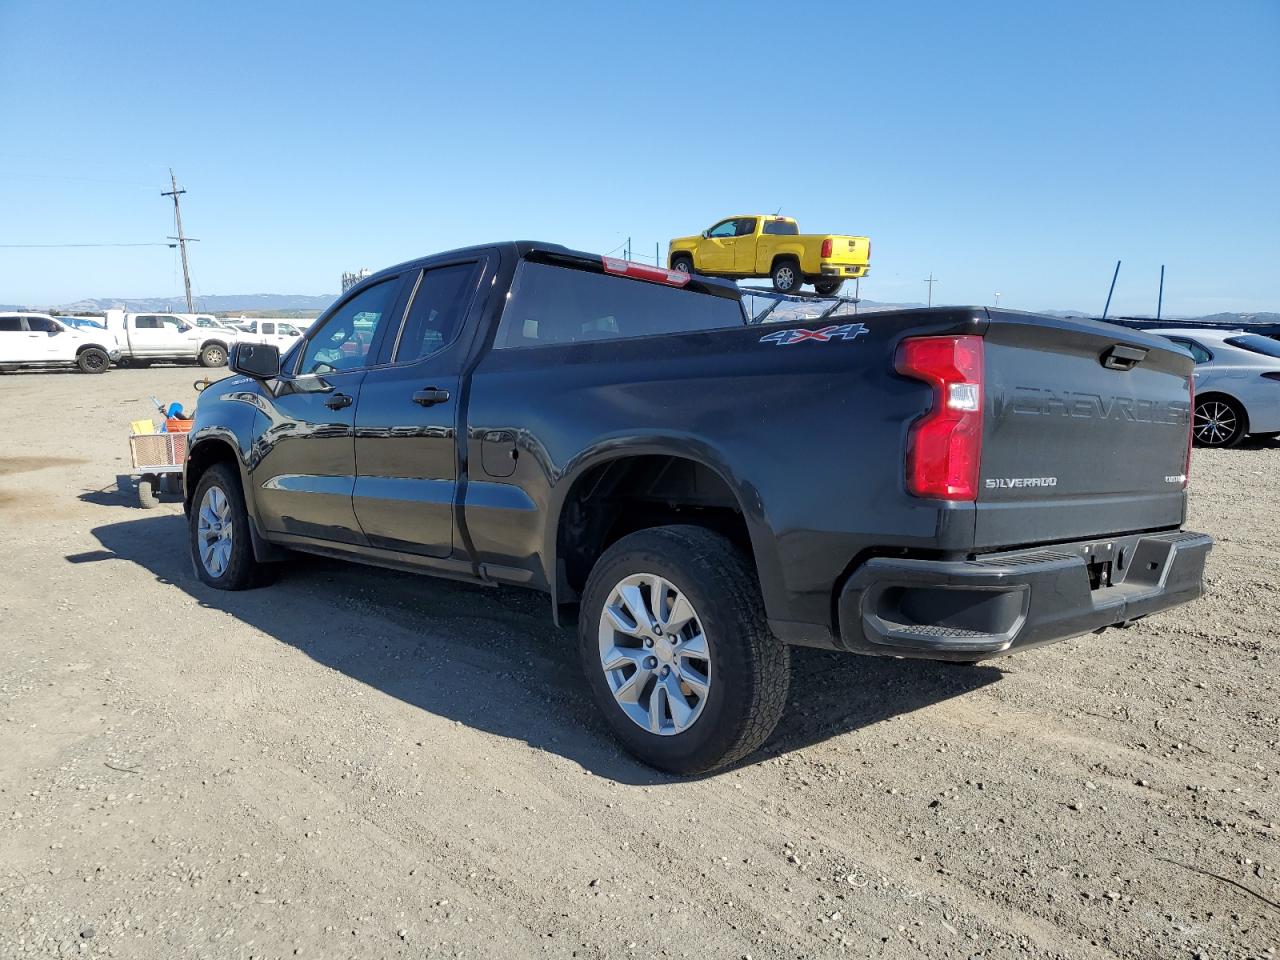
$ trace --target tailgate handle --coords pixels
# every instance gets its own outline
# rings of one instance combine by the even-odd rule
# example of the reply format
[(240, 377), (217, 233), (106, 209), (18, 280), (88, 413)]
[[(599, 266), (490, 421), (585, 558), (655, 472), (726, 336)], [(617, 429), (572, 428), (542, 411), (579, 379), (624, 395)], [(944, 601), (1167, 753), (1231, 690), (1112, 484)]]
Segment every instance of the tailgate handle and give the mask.
[(1122, 344), (1115, 344), (1104, 352), (1101, 357), (1102, 365), (1108, 369), (1125, 371), (1131, 369), (1144, 360), (1149, 352), (1146, 348), (1135, 347)]

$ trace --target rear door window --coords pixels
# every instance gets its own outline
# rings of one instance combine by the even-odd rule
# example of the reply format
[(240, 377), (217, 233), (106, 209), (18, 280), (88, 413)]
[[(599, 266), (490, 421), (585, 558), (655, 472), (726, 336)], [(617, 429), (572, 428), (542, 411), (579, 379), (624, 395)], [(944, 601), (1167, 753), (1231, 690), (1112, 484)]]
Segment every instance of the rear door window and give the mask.
[(396, 363), (411, 363), (440, 351), (454, 339), (474, 295), (481, 265), (475, 261), (425, 269), (416, 283), (406, 321), (395, 346), (394, 359)]
[(745, 326), (745, 318), (739, 301), (655, 283), (526, 261), (520, 264), (499, 327), (494, 347), (542, 346), (692, 332)]
[(17, 316), (0, 316), (0, 332), (23, 332), (23, 327), (21, 318)]
[(1203, 363), (1210, 362), (1213, 358), (1212, 354), (1204, 347), (1197, 342), (1181, 338), (1171, 338), (1176, 343), (1187, 348), (1192, 355), (1194, 361), (1197, 365)]
[(54, 322), (44, 317), (39, 317), (29, 316), (27, 319), (28, 329), (34, 332), (46, 333), (58, 329)]

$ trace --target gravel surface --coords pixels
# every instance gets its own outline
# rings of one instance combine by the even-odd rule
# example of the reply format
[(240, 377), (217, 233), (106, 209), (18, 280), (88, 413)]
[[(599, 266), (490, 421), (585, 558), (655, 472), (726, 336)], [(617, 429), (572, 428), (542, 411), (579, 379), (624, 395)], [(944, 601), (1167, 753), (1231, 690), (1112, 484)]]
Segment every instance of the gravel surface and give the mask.
[(145, 512), (115, 488), (127, 465), (127, 423), (154, 413), (147, 395), (192, 403), (195, 368), (160, 367), (90, 376), (57, 373), (0, 375), (0, 957), (357, 957), (1010, 957), (1275, 958), (1280, 947), (1280, 646), (1275, 635), (1280, 577), (1280, 443), (1194, 455), (1190, 527), (1214, 535), (1206, 599), (1133, 625), (969, 668), (798, 651), (789, 710), (766, 748), (729, 772), (685, 781), (653, 773), (620, 754), (593, 713), (567, 635), (552, 627), (541, 595), (481, 588), (299, 557), (273, 587), (234, 595), (208, 590), (191, 573), (177, 498)]

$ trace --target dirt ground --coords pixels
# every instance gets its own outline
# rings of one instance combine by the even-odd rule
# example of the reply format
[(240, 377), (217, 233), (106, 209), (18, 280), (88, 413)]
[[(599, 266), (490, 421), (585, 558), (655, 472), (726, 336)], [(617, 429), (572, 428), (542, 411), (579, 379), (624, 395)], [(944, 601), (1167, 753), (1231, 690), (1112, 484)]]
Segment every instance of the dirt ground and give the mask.
[(491, 957), (1274, 958), (1280, 950), (1280, 696), (1280, 443), (1194, 455), (1191, 526), (1215, 536), (1205, 600), (1134, 625), (969, 669), (797, 651), (791, 706), (767, 748), (732, 771), (689, 781), (659, 775), (621, 755), (595, 717), (566, 635), (552, 628), (542, 596), (480, 588), (299, 557), (274, 587), (235, 595), (208, 590), (192, 576), (177, 498), (145, 512), (115, 488), (127, 465), (126, 424), (154, 413), (147, 395), (192, 403), (195, 368), (147, 368), (93, 377), (67, 373), (0, 375), (0, 957)]

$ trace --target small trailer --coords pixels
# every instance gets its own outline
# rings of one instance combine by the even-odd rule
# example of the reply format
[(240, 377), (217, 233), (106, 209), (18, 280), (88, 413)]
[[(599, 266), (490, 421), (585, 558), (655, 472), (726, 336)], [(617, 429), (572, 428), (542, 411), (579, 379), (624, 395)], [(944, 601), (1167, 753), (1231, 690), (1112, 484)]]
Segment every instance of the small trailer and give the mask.
[(138, 504), (142, 509), (154, 508), (159, 503), (157, 493), (162, 489), (168, 493), (181, 493), (182, 472), (188, 450), (188, 433), (184, 431), (178, 432), (147, 433), (134, 431), (129, 438), (132, 468), (129, 478), (135, 482)]

